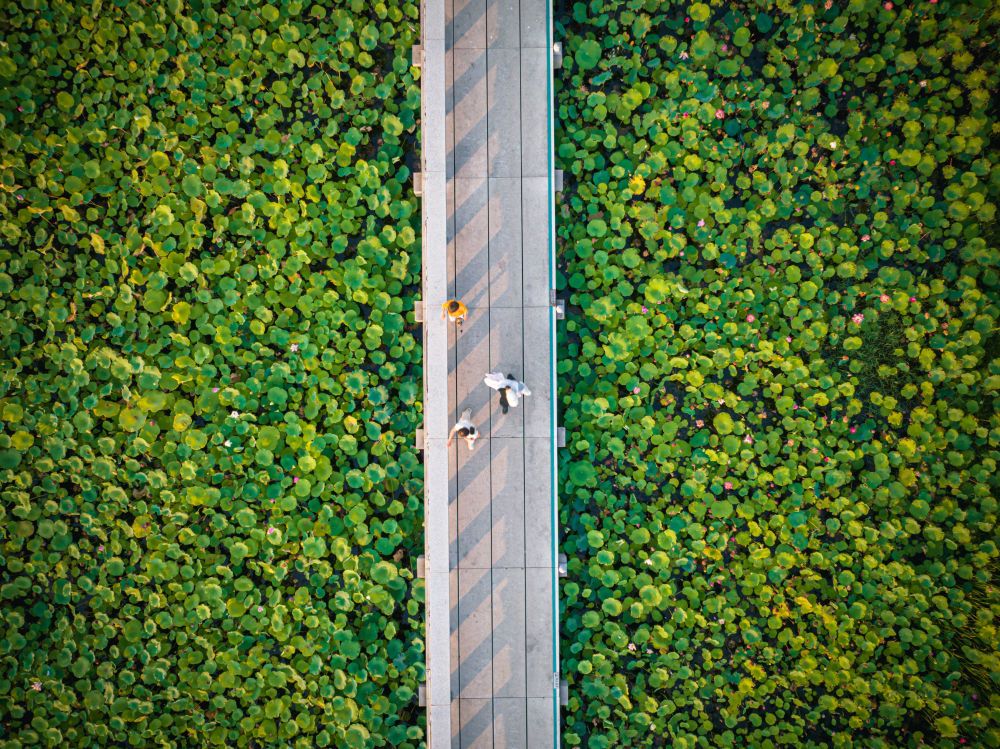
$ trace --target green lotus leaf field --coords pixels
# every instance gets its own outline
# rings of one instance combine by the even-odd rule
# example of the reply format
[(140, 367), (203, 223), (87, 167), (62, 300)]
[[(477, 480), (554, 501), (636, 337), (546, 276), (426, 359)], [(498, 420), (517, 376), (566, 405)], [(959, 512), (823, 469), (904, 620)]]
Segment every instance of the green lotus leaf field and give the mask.
[(689, 3), (606, 0), (567, 4), (555, 28), (567, 55), (557, 84), (557, 150), (566, 185), (557, 210), (562, 288), (569, 307), (560, 349), (561, 410), (569, 449), (562, 457), (560, 503), (569, 578), (563, 586), (562, 668), (571, 688), (563, 735), (567, 747), (994, 747), (1000, 745), (997, 559), (997, 462), (1000, 457), (998, 295), (996, 120), (997, 63), (988, 50), (998, 31), (997, 8), (986, 2)]
[(422, 588), (414, 580), (416, 555), (422, 547), (421, 462), (412, 445), (420, 410), (421, 353), (411, 312), (419, 278), (418, 205), (408, 186), (420, 92), (408, 55), (419, 34), (417, 3), (55, 2), (5, 4), (0, 52), (0, 402), (0, 608), (0, 743), (7, 747), (184, 746), (419, 747), (424, 717), (415, 695), (424, 670)]

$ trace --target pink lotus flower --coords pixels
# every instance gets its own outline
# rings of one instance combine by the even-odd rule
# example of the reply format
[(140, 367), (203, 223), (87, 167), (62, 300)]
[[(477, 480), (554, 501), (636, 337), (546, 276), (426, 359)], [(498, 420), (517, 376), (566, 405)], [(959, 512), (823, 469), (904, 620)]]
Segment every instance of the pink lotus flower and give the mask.
[(725, 114), (723, 110), (718, 108), (715, 112), (715, 117), (720, 120), (724, 118)]
[(42, 687), (42, 686), (41, 682), (37, 681), (35, 681), (31, 684), (31, 688), (35, 691), (41, 691)]
[(792, 338), (791, 336), (787, 336), (786, 338), (786, 342), (790, 343), (792, 342)]
[(858, 314), (853, 315), (851, 319), (856, 324), (860, 325), (864, 319), (864, 315), (860, 313), (856, 313)]
[(262, 606), (258, 606), (257, 609), (258, 613), (263, 612), (263, 610), (264, 610)]
[(96, 548), (99, 553), (104, 551), (104, 545), (100, 545)]
[(884, 293), (880, 295), (880, 301), (884, 303), (888, 303), (892, 300), (891, 299), (888, 295)]
[(851, 428), (850, 426), (849, 432), (852, 434), (856, 433), (857, 429), (857, 427), (853, 426)]
[(730, 490), (734, 487), (733, 486), (732, 482), (728, 481), (724, 482), (724, 487), (726, 490)]
[(865, 234), (861, 236), (862, 241), (868, 241), (870, 240), (870, 236), (869, 234)]
[(644, 314), (648, 313), (648, 310), (646, 306), (644, 304), (641, 309), (643, 314)]
[(704, 227), (705, 225), (705, 221), (702, 219), (701, 219), (697, 222), (697, 226), (700, 227)]
[(639, 394), (640, 392), (640, 388), (639, 386), (635, 386), (632, 391), (634, 395), (635, 394)]
[(299, 349), (299, 345), (296, 343), (292, 343), (290, 346), (290, 351), (293, 352), (297, 352)]
[(753, 323), (756, 319), (754, 315), (749, 313), (746, 317), (746, 321), (750, 323)]
[(753, 442), (753, 438), (748, 433), (744, 438), (743, 442), (747, 444), (752, 444)]
[(700, 428), (704, 426), (704, 421), (698, 418), (695, 422), (696, 426)]
[(220, 389), (219, 387), (215, 387), (211, 389), (213, 393), (218, 393)]
[(917, 301), (916, 297), (912, 296), (908, 298), (911, 303)]
[(298, 476), (293, 476), (292, 481), (293, 479), (293, 484), (297, 484), (299, 481), (300, 480)]
[(686, 61), (689, 57), (688, 53), (685, 51), (683, 51), (679, 53), (680, 60), (681, 59)]
[(269, 527), (267, 530), (267, 534), (269, 535), (274, 533), (275, 532), (275, 528), (273, 527)]
[(895, 165), (896, 163), (897, 162), (893, 159), (891, 159), (889, 163), (891, 164), (889, 165)]
[(883, 7), (887, 10), (892, 10), (894, 6), (892, 2), (886, 1), (888, 2), (883, 3)]
[(788, 439), (786, 444), (789, 446), (793, 446), (794, 444), (794, 440), (790, 439)]

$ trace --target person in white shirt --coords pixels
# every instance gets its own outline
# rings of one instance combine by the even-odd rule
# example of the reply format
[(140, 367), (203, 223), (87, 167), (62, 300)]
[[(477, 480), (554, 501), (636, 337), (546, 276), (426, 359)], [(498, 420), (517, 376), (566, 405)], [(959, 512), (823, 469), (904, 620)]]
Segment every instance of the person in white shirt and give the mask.
[(452, 428), (446, 444), (450, 448), (456, 433), (466, 440), (469, 450), (474, 449), (474, 444), (479, 435), (471, 420), (472, 409), (470, 408), (463, 411), (458, 421)]
[(484, 381), (487, 386), (499, 392), (502, 412), (506, 414), (510, 407), (517, 407), (520, 396), (530, 396), (531, 392), (524, 382), (515, 379), (513, 375), (509, 374), (505, 377), (501, 370), (485, 374)]

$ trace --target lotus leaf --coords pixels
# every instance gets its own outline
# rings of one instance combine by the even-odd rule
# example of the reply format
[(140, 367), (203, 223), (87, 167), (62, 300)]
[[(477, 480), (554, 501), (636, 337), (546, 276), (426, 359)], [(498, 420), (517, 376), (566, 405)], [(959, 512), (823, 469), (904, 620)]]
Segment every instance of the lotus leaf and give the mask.
[(600, 59), (601, 55), (601, 44), (597, 41), (588, 39), (581, 42), (575, 54), (575, 59), (578, 66), (581, 70), (588, 70), (594, 68)]

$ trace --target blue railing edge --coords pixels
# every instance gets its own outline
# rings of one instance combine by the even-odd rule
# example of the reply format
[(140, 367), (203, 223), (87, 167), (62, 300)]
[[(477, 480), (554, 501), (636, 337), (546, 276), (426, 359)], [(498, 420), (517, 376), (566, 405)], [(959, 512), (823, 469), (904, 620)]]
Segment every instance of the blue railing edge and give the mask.
[[(560, 747), (561, 728), (560, 723), (560, 670), (559, 631), (560, 627), (559, 608), (558, 548), (559, 544), (557, 464), (558, 459), (557, 424), (557, 404), (558, 398), (556, 364), (556, 307), (550, 304), (549, 314), (550, 328), (550, 348), (551, 466), (551, 516), (552, 538), (551, 555), (553, 636), (553, 745), (556, 749)], [(547, 72), (546, 82), (548, 115), (547, 134), (549, 232), (548, 236), (549, 252), (549, 288), (555, 290), (555, 251), (554, 146), (554, 106), (553, 55), (554, 43), (553, 34), (552, 1), (548, 0), (546, 4)]]

